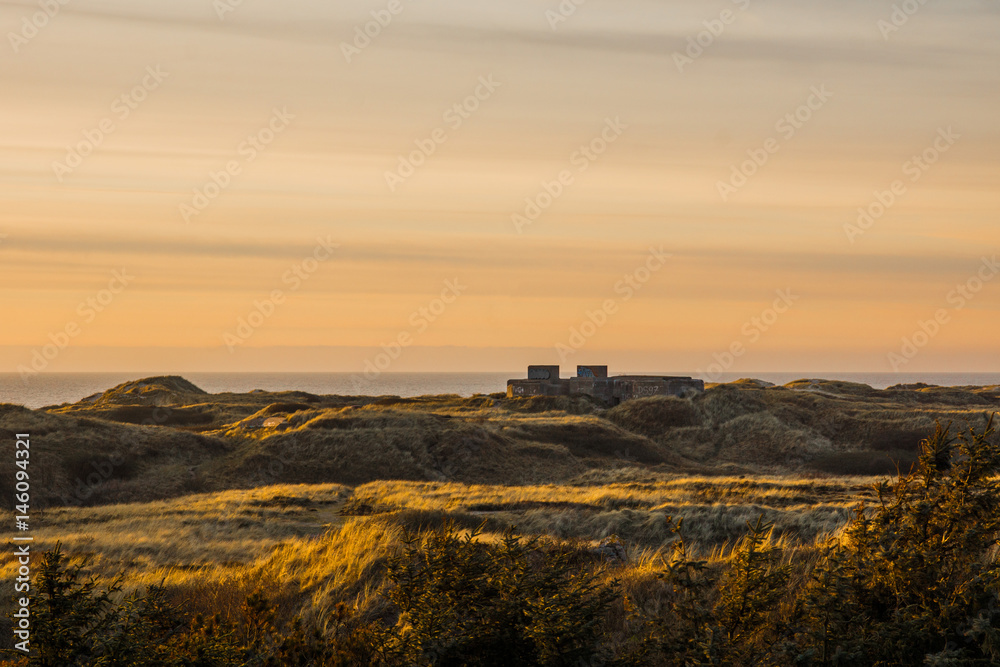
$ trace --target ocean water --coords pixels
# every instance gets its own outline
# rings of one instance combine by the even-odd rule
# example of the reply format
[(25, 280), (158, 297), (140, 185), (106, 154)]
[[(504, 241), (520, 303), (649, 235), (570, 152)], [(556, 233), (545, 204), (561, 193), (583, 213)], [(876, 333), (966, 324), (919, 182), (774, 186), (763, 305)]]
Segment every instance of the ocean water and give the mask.
[[(180, 374), (209, 393), (246, 392), (256, 389), (274, 391), (299, 390), (315, 394), (354, 395), (392, 395), (404, 397), (439, 394), (456, 394), (467, 396), (505, 391), (507, 379), (525, 376), (523, 370), (507, 372), (424, 373), (384, 373), (373, 380), (358, 381), (358, 374), (346, 373), (186, 373)], [(74, 402), (127, 381), (162, 374), (152, 373), (41, 373), (25, 381), (17, 374), (0, 374), (0, 403), (12, 403), (34, 408)], [(771, 372), (723, 374), (717, 381), (728, 382), (748, 376), (781, 385), (804, 377), (857, 382), (881, 389), (896, 384), (921, 382), (943, 386), (1000, 385), (1000, 373), (899, 373)], [(683, 375), (687, 373), (663, 373), (667, 375)]]

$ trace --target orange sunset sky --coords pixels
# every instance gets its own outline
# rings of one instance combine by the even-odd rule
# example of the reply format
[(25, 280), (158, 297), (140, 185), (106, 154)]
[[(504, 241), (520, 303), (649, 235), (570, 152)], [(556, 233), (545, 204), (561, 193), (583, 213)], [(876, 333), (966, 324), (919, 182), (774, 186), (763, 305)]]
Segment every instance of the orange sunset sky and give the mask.
[(46, 371), (359, 371), (385, 345), (405, 341), (389, 371), (521, 370), (527, 363), (608, 363), (614, 371), (697, 371), (724, 360), (729, 371), (999, 371), (1000, 251), (1000, 2), (912, 2), (912, 16), (887, 0), (842, 2), (589, 0), (579, 6), (555, 0), (390, 0), (321, 2), (317, 0), (51, 0), (0, 3), (2, 104), (0, 108), (0, 274), (4, 320), (0, 336), (0, 372), (18, 372), (51, 345), (65, 347), (40, 366)]

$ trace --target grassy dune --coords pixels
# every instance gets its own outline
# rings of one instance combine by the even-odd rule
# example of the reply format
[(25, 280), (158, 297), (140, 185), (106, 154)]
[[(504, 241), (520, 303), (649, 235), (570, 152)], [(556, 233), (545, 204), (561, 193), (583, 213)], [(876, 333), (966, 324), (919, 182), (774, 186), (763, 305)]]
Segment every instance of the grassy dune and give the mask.
[[(395, 398), (317, 396), (297, 392), (208, 395), (180, 378), (154, 378), (122, 385), (83, 402), (36, 410), (0, 405), (0, 435), (28, 431), (32, 436), (33, 531), (36, 553), (62, 543), (65, 552), (104, 585), (127, 572), (126, 592), (163, 582), (171, 598), (189, 612), (237, 618), (242, 602), (257, 589), (267, 590), (284, 622), (297, 615), (322, 624), (339, 602), (366, 618), (385, 618), (386, 561), (402, 548), (404, 534), (451, 525), (468, 532), (483, 525), (487, 541), (513, 527), (519, 535), (540, 536), (591, 559), (601, 543), (621, 544), (626, 560), (601, 576), (618, 581), (631, 598), (656, 606), (664, 592), (659, 577), (676, 536), (670, 520), (682, 517), (686, 544), (710, 563), (725, 561), (750, 522), (760, 517), (775, 527), (772, 538), (789, 560), (813, 551), (844, 526), (857, 503), (871, 499), (875, 476), (908, 468), (937, 419), (980, 428), (1000, 403), (1000, 388), (897, 387), (882, 391), (848, 383), (804, 380), (778, 388), (751, 381), (716, 386), (692, 399), (654, 397), (606, 409), (585, 397), (507, 399), (503, 396)], [(10, 587), (17, 565), (9, 553), (0, 554), (0, 578)], [(0, 462), (0, 494), (10, 499), (10, 461)]]
[[(130, 590), (162, 582), (187, 609), (233, 615), (245, 597), (258, 588), (270, 591), (286, 616), (322, 614), (341, 601), (370, 614), (380, 613), (368, 604), (381, 586), (385, 559), (399, 548), (404, 530), (414, 531), (452, 524), (469, 530), (485, 522), (488, 539), (515, 525), (521, 533), (551, 536), (585, 551), (616, 535), (627, 546), (628, 562), (615, 576), (638, 577), (662, 565), (661, 559), (674, 536), (667, 528), (667, 516), (683, 517), (690, 530), (685, 534), (707, 558), (721, 557), (750, 521), (761, 515), (776, 523), (775, 537), (787, 545), (807, 547), (843, 526), (851, 506), (869, 494), (869, 478), (806, 480), (779, 478), (676, 477), (656, 480), (514, 487), (412, 482), (373, 482), (353, 488), (337, 485), (280, 485), (248, 490), (193, 495), (166, 501), (81, 508), (51, 508), (38, 516), (35, 547), (39, 552), (60, 542), (76, 563), (87, 561), (87, 571), (104, 583), (127, 571)], [(17, 566), (11, 554), (0, 554), (0, 575), (10, 586)], [(618, 477), (633, 478), (639, 470), (618, 470)]]
[(355, 514), (384, 514), (394, 516), (410, 528), (450, 520), (469, 528), (485, 521), (488, 528), (498, 532), (513, 525), (521, 532), (567, 539), (600, 540), (614, 535), (639, 548), (662, 548), (674, 538), (667, 526), (667, 517), (684, 517), (691, 529), (688, 534), (693, 543), (713, 547), (728, 541), (742, 533), (747, 522), (762, 516), (775, 525), (776, 534), (807, 543), (836, 530), (846, 519), (852, 506), (870, 495), (870, 478), (838, 478), (819, 481), (773, 478), (677, 477), (641, 483), (616, 483), (528, 486), (473, 486), (451, 483), (374, 482), (356, 488), (344, 511)]
[[(38, 410), (0, 404), (0, 436), (29, 431), (33, 437), (33, 474), (37, 505), (94, 505), (158, 500), (190, 494), (284, 484), (362, 484), (385, 479), (489, 485), (565, 484), (583, 476), (634, 466), (659, 474), (708, 475), (794, 475), (803, 476), (887, 474), (913, 463), (918, 443), (938, 420), (979, 427), (1000, 404), (999, 387), (945, 388), (919, 385), (878, 390), (852, 383), (803, 380), (779, 388), (748, 380), (714, 387), (692, 399), (653, 397), (606, 409), (586, 397), (508, 399), (503, 396), (365, 397), (317, 396), (301, 392), (208, 394), (181, 378), (163, 377), (127, 383), (80, 402)], [(12, 461), (0, 461), (0, 496), (9, 497)]]

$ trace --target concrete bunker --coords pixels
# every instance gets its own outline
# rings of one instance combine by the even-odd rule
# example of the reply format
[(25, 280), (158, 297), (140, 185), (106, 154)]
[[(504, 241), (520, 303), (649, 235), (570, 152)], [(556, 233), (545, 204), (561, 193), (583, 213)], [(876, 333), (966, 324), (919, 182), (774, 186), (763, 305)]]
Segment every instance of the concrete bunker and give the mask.
[(682, 396), (692, 391), (704, 392), (704, 382), (687, 376), (629, 375), (609, 377), (607, 365), (578, 365), (576, 377), (564, 379), (560, 377), (559, 366), (547, 365), (533, 365), (528, 367), (527, 379), (512, 379), (507, 381), (507, 396), (511, 398), (537, 396), (567, 396), (575, 394), (586, 394), (613, 406), (630, 399), (659, 395)]

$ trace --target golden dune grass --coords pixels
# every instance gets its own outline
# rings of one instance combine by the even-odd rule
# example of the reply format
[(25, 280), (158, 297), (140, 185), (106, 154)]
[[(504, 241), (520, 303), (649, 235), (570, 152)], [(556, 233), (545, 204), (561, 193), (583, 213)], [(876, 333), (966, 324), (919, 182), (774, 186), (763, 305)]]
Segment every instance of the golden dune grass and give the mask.
[[(141, 576), (149, 572), (188, 571), (196, 568), (247, 563), (284, 540), (323, 533), (330, 522), (339, 520), (336, 510), (350, 491), (341, 485), (280, 485), (250, 490), (194, 495), (165, 501), (84, 508), (56, 508), (37, 513), (33, 518), (34, 550), (36, 554), (53, 547), (58, 541), (77, 561), (90, 557), (90, 570), (103, 577), (125, 569)], [(0, 576), (10, 577), (15, 567), (14, 557), (6, 552), (0, 556)]]
[[(747, 524), (762, 514), (776, 525), (775, 538), (791, 549), (806, 548), (842, 527), (852, 506), (866, 496), (871, 480), (864, 478), (803, 479), (775, 477), (680, 477), (631, 481), (640, 472), (624, 470), (620, 482), (602, 484), (506, 486), (392, 481), (367, 483), (354, 489), (338, 485), (280, 485), (248, 490), (194, 495), (162, 502), (48, 510), (37, 518), (35, 554), (60, 542), (75, 564), (89, 556), (87, 571), (105, 584), (119, 574), (126, 574), (126, 591), (162, 582), (189, 611), (233, 616), (246, 596), (258, 589), (266, 591), (286, 618), (298, 613), (319, 618), (340, 601), (371, 615), (383, 611), (374, 602), (383, 580), (386, 559), (400, 546), (404, 528), (441, 525), (453, 521), (465, 529), (487, 521), (487, 540), (511, 525), (522, 533), (570, 540), (581, 549), (617, 534), (626, 544), (630, 563), (618, 575), (634, 582), (647, 581), (659, 571), (673, 537), (666, 516), (683, 517), (686, 538), (705, 558), (723, 560)], [(0, 557), (0, 576), (9, 583), (17, 566), (8, 553)], [(341, 509), (370, 515), (341, 517)]]

